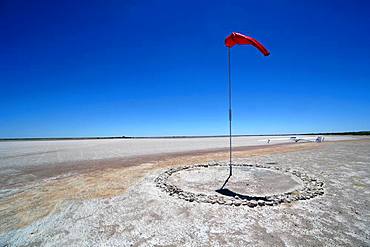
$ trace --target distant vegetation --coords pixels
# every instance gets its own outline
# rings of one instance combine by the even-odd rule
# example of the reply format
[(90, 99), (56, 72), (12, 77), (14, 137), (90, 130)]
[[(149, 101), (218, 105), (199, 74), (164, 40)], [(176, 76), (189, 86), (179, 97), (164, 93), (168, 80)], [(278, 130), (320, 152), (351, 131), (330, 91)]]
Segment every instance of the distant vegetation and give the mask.
[[(224, 137), (228, 137), (228, 135), (210, 135), (208, 136), (154, 136), (150, 137), (140, 136), (135, 137), (125, 136), (100, 137), (81, 137), (49, 138), (0, 138), (0, 141), (43, 141), (64, 140), (85, 140), (108, 139), (154, 139), (154, 138), (158, 139), (163, 138), (161, 139), (184, 138), (201, 138)], [(359, 131), (355, 132), (336, 132), (314, 133), (307, 133), (277, 134), (254, 135), (233, 135), (233, 137), (254, 136), (283, 136), (306, 135), (354, 135), (358, 136), (363, 135), (370, 135), (370, 131)]]
[(370, 131), (359, 131), (355, 132), (341, 132), (329, 133), (331, 132), (327, 133), (319, 133), (303, 134), (304, 135), (370, 135)]

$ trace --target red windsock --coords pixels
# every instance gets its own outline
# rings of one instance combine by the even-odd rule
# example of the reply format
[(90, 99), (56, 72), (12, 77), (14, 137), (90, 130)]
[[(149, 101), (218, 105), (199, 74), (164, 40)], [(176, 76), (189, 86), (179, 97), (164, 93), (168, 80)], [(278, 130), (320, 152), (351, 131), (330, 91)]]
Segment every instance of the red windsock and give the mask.
[(258, 49), (259, 51), (263, 53), (263, 55), (268, 56), (270, 53), (260, 42), (253, 38), (236, 32), (232, 32), (225, 40), (225, 45), (230, 48), (237, 44), (242, 45), (252, 45)]

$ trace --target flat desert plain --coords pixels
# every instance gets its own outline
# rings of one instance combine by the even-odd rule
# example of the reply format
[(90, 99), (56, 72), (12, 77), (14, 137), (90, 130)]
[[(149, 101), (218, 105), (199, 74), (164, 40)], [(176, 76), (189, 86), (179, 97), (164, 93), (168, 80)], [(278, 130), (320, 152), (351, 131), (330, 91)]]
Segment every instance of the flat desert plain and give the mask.
[[(197, 164), (222, 164), (215, 170), (192, 170), (189, 177), (184, 173), (174, 175), (168, 180), (184, 189), (214, 194), (218, 181), (213, 179), (224, 172), (227, 178), (228, 138), (141, 139), (58, 141), (34, 141), (0, 142), (0, 246), (323, 246), (370, 246), (370, 139), (347, 136), (327, 136), (324, 143), (293, 143), (287, 137), (271, 136), (234, 137), (234, 164), (258, 165), (252, 169), (234, 167), (236, 173), (230, 180), (230, 186), (244, 187), (245, 191), (259, 193), (282, 193), (288, 190), (291, 184), (295, 189), (304, 186), (300, 180), (274, 172), (293, 170), (300, 174), (308, 174), (314, 181), (321, 181), (324, 193), (314, 197), (268, 206), (263, 205), (251, 206), (229, 204), (207, 203), (197, 200), (185, 200), (157, 186), (156, 180), (171, 169)], [(270, 170), (254, 172), (260, 166), (266, 166)]]

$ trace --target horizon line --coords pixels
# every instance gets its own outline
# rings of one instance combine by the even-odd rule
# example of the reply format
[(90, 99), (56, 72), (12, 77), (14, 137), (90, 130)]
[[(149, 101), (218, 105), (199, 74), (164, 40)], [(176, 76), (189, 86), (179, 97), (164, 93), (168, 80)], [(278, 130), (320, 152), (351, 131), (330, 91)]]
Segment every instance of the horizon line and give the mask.
[[(166, 136), (103, 136), (81, 137), (28, 137), (6, 138), (0, 138), (0, 141), (40, 141), (61, 140), (86, 140), (109, 139), (169, 139), (192, 138), (214, 138), (229, 137), (229, 135), (175, 135), (171, 136), (170, 135)], [(295, 133), (273, 134), (240, 134), (232, 135), (232, 137), (236, 137), (259, 136), (278, 136), (301, 135), (370, 135), (370, 131), (347, 131), (343, 132), (322, 132), (300, 133)]]

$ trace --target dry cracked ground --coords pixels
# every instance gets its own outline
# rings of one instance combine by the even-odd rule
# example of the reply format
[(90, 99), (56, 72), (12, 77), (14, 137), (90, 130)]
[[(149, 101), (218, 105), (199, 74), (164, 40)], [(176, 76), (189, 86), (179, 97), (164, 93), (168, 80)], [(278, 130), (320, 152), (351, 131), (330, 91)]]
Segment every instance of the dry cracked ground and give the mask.
[(118, 165), (116, 160), (113, 165), (92, 164), (89, 169), (79, 170), (67, 169), (57, 175), (45, 176), (29, 171), (36, 179), (23, 179), (24, 183), (14, 182), (15, 186), (4, 186), (0, 198), (0, 246), (324, 246), (370, 246), (370, 140), (356, 141), (287, 145), (237, 151), (235, 156), (238, 162), (263, 164), (268, 163), (281, 168), (291, 168), (314, 176), (324, 182), (325, 194), (308, 200), (254, 208), (191, 202), (178, 199), (167, 194), (156, 187), (154, 179), (169, 167), (227, 159), (227, 152), (221, 151), (141, 159), (130, 161), (133, 165)]

